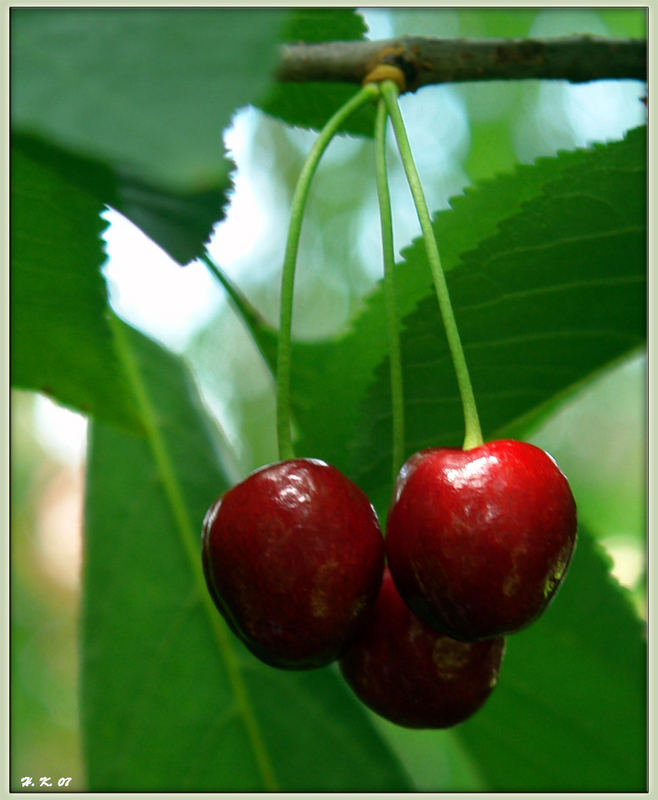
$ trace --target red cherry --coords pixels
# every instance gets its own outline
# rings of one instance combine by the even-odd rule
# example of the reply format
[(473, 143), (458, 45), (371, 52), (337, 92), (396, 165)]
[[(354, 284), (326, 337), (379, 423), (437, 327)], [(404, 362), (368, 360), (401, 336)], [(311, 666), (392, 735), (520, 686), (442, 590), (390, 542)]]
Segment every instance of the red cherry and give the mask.
[(210, 508), (203, 523), (202, 558), (207, 583), (215, 604), (233, 630), (256, 656), (270, 665), (290, 669), (316, 668), (337, 659), (356, 635), (376, 597), (380, 585), (384, 562), (383, 538), (374, 509), (363, 492), (335, 468), (317, 459), (292, 459), (261, 468), (220, 497)]
[(466, 642), (511, 633), (528, 625), (544, 611), (564, 578), (575, 544), (577, 523), (575, 502), (568, 483), (551, 456), (531, 444), (500, 439), (466, 451), (455, 449), (429, 449), (415, 454), (405, 463), (397, 479), (387, 525), (386, 544), (388, 562), (399, 593), (412, 610), (432, 627)]
[(386, 568), (378, 599), (366, 627), (341, 660), (340, 665), (344, 678), (359, 698), (375, 712), (398, 725), (414, 728), (446, 728), (462, 722), (481, 707), (496, 685), (504, 651), (504, 638), (472, 643), (460, 642), (433, 630), (414, 615), (398, 594), (390, 574)]

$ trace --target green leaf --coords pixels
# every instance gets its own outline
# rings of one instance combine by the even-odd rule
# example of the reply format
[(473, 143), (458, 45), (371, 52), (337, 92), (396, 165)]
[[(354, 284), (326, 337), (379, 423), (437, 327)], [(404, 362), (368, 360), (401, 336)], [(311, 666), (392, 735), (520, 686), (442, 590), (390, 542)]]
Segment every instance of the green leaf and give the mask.
[(647, 10), (644, 8), (598, 8), (597, 13), (604, 23), (612, 35), (645, 38), (647, 35)]
[(11, 381), (13, 386), (40, 391), (78, 410), (133, 429), (140, 428), (133, 409), (133, 397), (124, 380), (107, 319), (106, 287), (99, 268), (104, 258), (101, 243), (101, 234), (105, 224), (99, 216), (103, 206), (96, 197), (50, 164), (44, 164), (17, 143), (13, 148), (11, 160), (11, 187), (12, 203), (11, 226)]
[[(99, 203), (113, 207), (136, 225), (178, 263), (184, 265), (195, 259), (203, 253), (215, 223), (222, 217), (228, 183), (224, 186), (200, 191), (176, 192), (161, 188), (123, 169), (114, 168), (97, 159), (82, 158), (30, 136), (15, 134), (12, 138), (12, 148), (28, 155), (35, 162), (95, 197)], [(61, 243), (68, 250), (75, 242)]]
[(186, 192), (169, 191), (132, 175), (117, 171), (116, 202), (106, 201), (136, 225), (180, 265), (187, 265), (203, 254), (216, 224), (224, 218), (230, 182), (228, 178), (222, 185)]
[[(257, 104), (265, 112), (295, 126), (320, 130), (331, 116), (360, 89), (356, 85), (327, 82), (290, 83), (273, 84)], [(295, 9), (283, 32), (282, 42), (299, 42), (348, 41), (364, 39), (366, 26), (362, 17), (351, 9)], [(346, 132), (373, 137), (374, 111), (370, 108), (360, 109), (342, 128)]]
[[(624, 141), (547, 158), (476, 186), (451, 201), (452, 209), (436, 214), (434, 225), (485, 428), (488, 434), (556, 396), (644, 342), (644, 237), (645, 129), (633, 130)], [(293, 404), (300, 433), (297, 452), (326, 459), (363, 484), (380, 510), (385, 511), (390, 491), (390, 414), (384, 296), (381, 285), (372, 292), (344, 335), (318, 345), (298, 344), (293, 353)], [(404, 261), (395, 268), (399, 315), (404, 319), (403, 351), (409, 451), (430, 444), (459, 443), (463, 437), (461, 407), (421, 239), (403, 251)]]
[[(545, 184), (541, 195), (525, 202), (518, 214), (499, 223), (499, 232), (462, 256), (460, 267), (449, 272), (447, 278), (485, 436), (538, 409), (610, 363), (645, 343), (646, 261), (644, 131), (638, 130), (624, 142), (594, 149), (584, 161)], [(434, 297), (428, 297), (404, 321), (402, 344), (408, 453), (430, 446), (459, 445), (463, 437), (463, 418), (452, 365)], [(390, 494), (390, 408), (387, 366), (382, 364), (364, 408), (355, 463), (360, 483), (367, 489), (383, 487), (370, 498), (382, 509)], [(407, 270), (428, 271), (424, 252), (417, 247), (406, 252)]]
[(221, 131), (229, 125), (233, 111), (255, 99), (265, 88), (275, 59), (278, 34), (288, 13), (280, 9), (178, 8), (108, 8), (80, 9), (14, 8), (11, 15), (12, 55), (12, 124), (15, 129), (41, 136), (69, 149), (129, 170), (152, 183), (179, 191), (197, 192), (226, 183), (229, 166), (223, 158)]
[(540, 9), (530, 8), (516, 8), (507, 10), (490, 8), (488, 9), (467, 9), (458, 11), (459, 19), (460, 34), (466, 37), (503, 37), (507, 38), (524, 37), (531, 35), (532, 25)]
[[(308, 129), (320, 130), (332, 115), (359, 91), (360, 86), (330, 82), (315, 82), (275, 84), (257, 105), (262, 110), (271, 115), (279, 118), (291, 125)], [(374, 128), (374, 107), (365, 106), (354, 114), (340, 129), (343, 133), (372, 137)]]
[(89, 786), (92, 791), (258, 791), (277, 788), (284, 791), (405, 791), (411, 787), (405, 772), (333, 668), (308, 672), (280, 672), (258, 662), (227, 629), (207, 593), (201, 568), (200, 533), (204, 510), (228, 486), (213, 446), (211, 428), (183, 362), (117, 321), (115, 328), (123, 360), (139, 399), (148, 438), (138, 438), (101, 424), (93, 424), (88, 472), (82, 632), (82, 715)]
[[(644, 344), (644, 237), (645, 128), (638, 128), (623, 141), (543, 159), (472, 187), (451, 201), (452, 208), (435, 215), (434, 227), (454, 302), (475, 385), (477, 399), (487, 433), (514, 423), (524, 422), (598, 370)], [(390, 410), (385, 301), (381, 284), (368, 297), (344, 334), (320, 343), (293, 343), (292, 401), (298, 430), (296, 453), (326, 459), (363, 484), (381, 512), (385, 512), (390, 492)], [(410, 451), (436, 442), (459, 443), (463, 437), (461, 407), (421, 239), (403, 251), (404, 261), (396, 266), (398, 310), (408, 329), (403, 338)], [(273, 367), (276, 344), (276, 332), (259, 331), (259, 341)], [(489, 332), (501, 329), (513, 340), (495, 345)], [(545, 330), (528, 333), (540, 308)], [(527, 262), (521, 255), (525, 236), (531, 237)], [(605, 242), (617, 232), (620, 237), (615, 251)], [(520, 392), (519, 376), (528, 384), (530, 395)], [(635, 231), (624, 231), (624, 216), (628, 218)], [(550, 355), (558, 365), (544, 361)]]
[(346, 41), (360, 39), (365, 35), (367, 28), (362, 16), (349, 8), (295, 8), (291, 10), (282, 32), (281, 41), (294, 43), (299, 42), (308, 43), (330, 41)]
[(489, 788), (486, 780), (480, 772), (477, 762), (458, 734), (460, 727), (443, 730), (409, 729), (400, 727), (381, 718), (377, 718), (377, 725), (403, 763), (415, 782), (418, 791), (427, 792), (485, 792)]
[(516, 162), (516, 156), (512, 134), (508, 120), (504, 118), (480, 122), (472, 121), (470, 128), (470, 152), (464, 166), (471, 178), (477, 180), (490, 177), (498, 173), (512, 169)]
[(480, 712), (456, 730), (487, 781), (490, 792), (645, 792), (646, 788), (646, 651), (643, 627), (634, 614), (627, 593), (608, 575), (609, 561), (587, 533), (581, 529), (575, 555), (565, 581), (553, 603), (538, 622), (526, 630), (507, 639), (507, 649), (498, 686)]

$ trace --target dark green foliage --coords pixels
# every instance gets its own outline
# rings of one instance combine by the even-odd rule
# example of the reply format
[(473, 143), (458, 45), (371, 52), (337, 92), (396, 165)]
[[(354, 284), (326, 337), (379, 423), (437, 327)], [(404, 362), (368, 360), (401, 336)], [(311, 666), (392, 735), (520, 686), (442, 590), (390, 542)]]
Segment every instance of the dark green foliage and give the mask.
[[(229, 182), (220, 187), (184, 192), (175, 191), (160, 187), (127, 170), (112, 166), (99, 159), (82, 158), (30, 136), (18, 134), (12, 138), (12, 151), (23, 153), (34, 161), (36, 170), (50, 170), (73, 187), (69, 190), (65, 185), (61, 186), (61, 199), (66, 202), (68, 191), (81, 190), (94, 197), (97, 201), (120, 212), (134, 223), (179, 264), (184, 265), (201, 255), (209, 238), (214, 224), (222, 216)], [(13, 176), (14, 191), (21, 192), (21, 171)], [(50, 224), (44, 219), (41, 224)]]

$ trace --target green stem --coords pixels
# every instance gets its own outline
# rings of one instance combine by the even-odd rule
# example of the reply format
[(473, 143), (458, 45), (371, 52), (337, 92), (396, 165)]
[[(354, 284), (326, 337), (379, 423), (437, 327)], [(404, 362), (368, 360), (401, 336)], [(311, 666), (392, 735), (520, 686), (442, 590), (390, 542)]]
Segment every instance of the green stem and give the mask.
[(381, 97), (378, 104), (375, 126), (375, 155), (376, 177), (380, 214), (384, 271), (384, 286), (387, 315), (387, 324), (389, 344), (390, 376), (392, 411), (392, 459), (393, 481), (395, 481), (403, 462), (405, 445), (403, 384), (394, 272), (394, 249), (392, 219), (389, 188), (387, 179), (386, 144), (387, 111), (385, 102)]
[(286, 460), (293, 457), (290, 404), (291, 342), (292, 313), (295, 271), (302, 221), (311, 181), (321, 157), (334, 135), (347, 118), (363, 105), (379, 96), (379, 88), (374, 84), (369, 84), (364, 87), (332, 116), (319, 134), (305, 161), (296, 186), (293, 198), (283, 266), (281, 289), (281, 302), (277, 370), (277, 431), (280, 460)]
[(429, 212), (418, 173), (416, 168), (397, 100), (398, 94), (397, 86), (391, 81), (385, 81), (380, 87), (391, 119), (401, 158), (416, 208), (423, 236), (426, 252), (434, 283), (440, 309), (457, 378), (463, 408), (465, 428), (464, 450), (476, 447), (483, 443), (483, 439), (470, 377), (443, 270)]
[(233, 283), (206, 251), (198, 257), (203, 262), (211, 273), (226, 291), (238, 314), (250, 334), (266, 365), (272, 374), (274, 373), (274, 365), (272, 355), (264, 344), (265, 339), (268, 329), (261, 315)]

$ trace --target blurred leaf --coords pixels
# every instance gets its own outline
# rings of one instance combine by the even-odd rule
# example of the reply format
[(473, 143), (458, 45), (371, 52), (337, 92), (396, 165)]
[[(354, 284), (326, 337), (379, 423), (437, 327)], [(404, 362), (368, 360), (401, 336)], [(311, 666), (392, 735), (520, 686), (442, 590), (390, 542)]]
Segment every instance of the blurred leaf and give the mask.
[(284, 673), (259, 663), (229, 632), (209, 599), (201, 569), (200, 534), (204, 510), (228, 486), (211, 445), (212, 431), (183, 362), (120, 323), (116, 323), (123, 358), (140, 397), (148, 439), (137, 438), (100, 424), (93, 425), (88, 475), (82, 637), (82, 714), (89, 785), (91, 791), (257, 791), (276, 788), (285, 791), (404, 791), (411, 787), (402, 767), (375, 730), (366, 713), (332, 669)]
[(460, 35), (459, 24), (459, 11), (453, 7), (403, 7), (389, 10), (389, 18), (393, 31), (393, 36), (402, 36), (406, 35), (421, 36), (454, 37)]
[(40, 391), (77, 410), (138, 430), (139, 423), (132, 406), (133, 400), (114, 350), (114, 343), (107, 321), (106, 287), (99, 270), (104, 258), (100, 236), (105, 225), (99, 215), (102, 205), (98, 198), (52, 165), (35, 159), (17, 143), (13, 148), (11, 160), (11, 381), (14, 386)]
[[(645, 547), (647, 531), (647, 458), (646, 357), (632, 357), (606, 370), (542, 423), (538, 430), (533, 424), (530, 441), (552, 453), (567, 476), (577, 497), (579, 518), (591, 534), (599, 538), (622, 537), (630, 547), (635, 546), (640, 557)], [(573, 435), (573, 430), (578, 432), (577, 440)]]
[(73, 779), (68, 791), (85, 791), (83, 765), (81, 760), (77, 727), (77, 623), (75, 602), (65, 603), (38, 565), (39, 550), (29, 538), (33, 529), (15, 525), (12, 519), (11, 628), (10, 738), (11, 778), (11, 791), (25, 791), (20, 782), (21, 776), (32, 775), (38, 785), (38, 775), (69, 775)]
[(471, 145), (469, 155), (464, 166), (473, 182), (489, 178), (500, 172), (508, 171), (514, 167), (516, 160), (513, 141), (508, 120), (504, 118), (471, 123), (470, 134)]
[(628, 594), (608, 575), (609, 561), (587, 533), (581, 530), (573, 562), (555, 601), (540, 620), (524, 631), (507, 639), (507, 650), (498, 686), (480, 712), (455, 731), (472, 754), (486, 780), (489, 792), (646, 792), (646, 650), (643, 627), (632, 610)]
[(308, 43), (328, 41), (347, 41), (363, 38), (367, 28), (362, 16), (353, 9), (349, 8), (318, 8), (292, 8), (283, 28), (280, 41), (294, 43), (301, 42)]
[(256, 98), (265, 87), (275, 58), (279, 31), (287, 16), (281, 9), (177, 8), (83, 8), (79, 9), (13, 8), (11, 15), (12, 55), (12, 126), (17, 130), (35, 134), (88, 157), (99, 158), (159, 186), (183, 192), (201, 192), (226, 183), (229, 166), (223, 158), (222, 130), (228, 126), (235, 110)]
[[(180, 264), (187, 264), (201, 254), (215, 224), (222, 216), (228, 185), (201, 191), (175, 192), (160, 188), (127, 171), (112, 167), (99, 160), (79, 157), (30, 136), (15, 134), (12, 138), (12, 147), (28, 155), (34, 162), (55, 173), (96, 198), (99, 204), (105, 204), (114, 208), (130, 220)], [(68, 248), (74, 243), (62, 243), (62, 247)]]
[(598, 8), (597, 13), (604, 23), (612, 35), (633, 37), (638, 38), (645, 38), (647, 35), (647, 8)]
[(377, 718), (377, 725), (407, 769), (415, 782), (418, 792), (485, 792), (488, 788), (487, 782), (480, 772), (477, 762), (458, 734), (459, 728), (443, 730), (409, 729), (400, 727), (381, 718)]
[[(334, 113), (358, 92), (360, 87), (355, 85), (329, 82), (313, 82), (297, 83), (290, 82), (275, 85), (257, 105), (265, 112), (281, 119), (288, 124), (299, 127), (320, 130)], [(374, 106), (366, 105), (355, 113), (341, 128), (341, 132), (364, 136), (372, 137), (374, 128)]]
[[(357, 85), (323, 82), (290, 83), (273, 84), (257, 105), (264, 111), (283, 120), (289, 124), (305, 128), (321, 129), (331, 115), (359, 90)], [(347, 41), (364, 39), (366, 26), (361, 16), (351, 9), (332, 8), (328, 9), (294, 9), (283, 31), (282, 41), (294, 43), (298, 42)], [(373, 136), (374, 112), (372, 108), (362, 109), (346, 123), (343, 130), (347, 132), (369, 136)]]
[(463, 36), (515, 38), (530, 35), (532, 24), (537, 14), (539, 9), (528, 8), (500, 9), (491, 8), (487, 9), (459, 9), (459, 17), (460, 31)]

